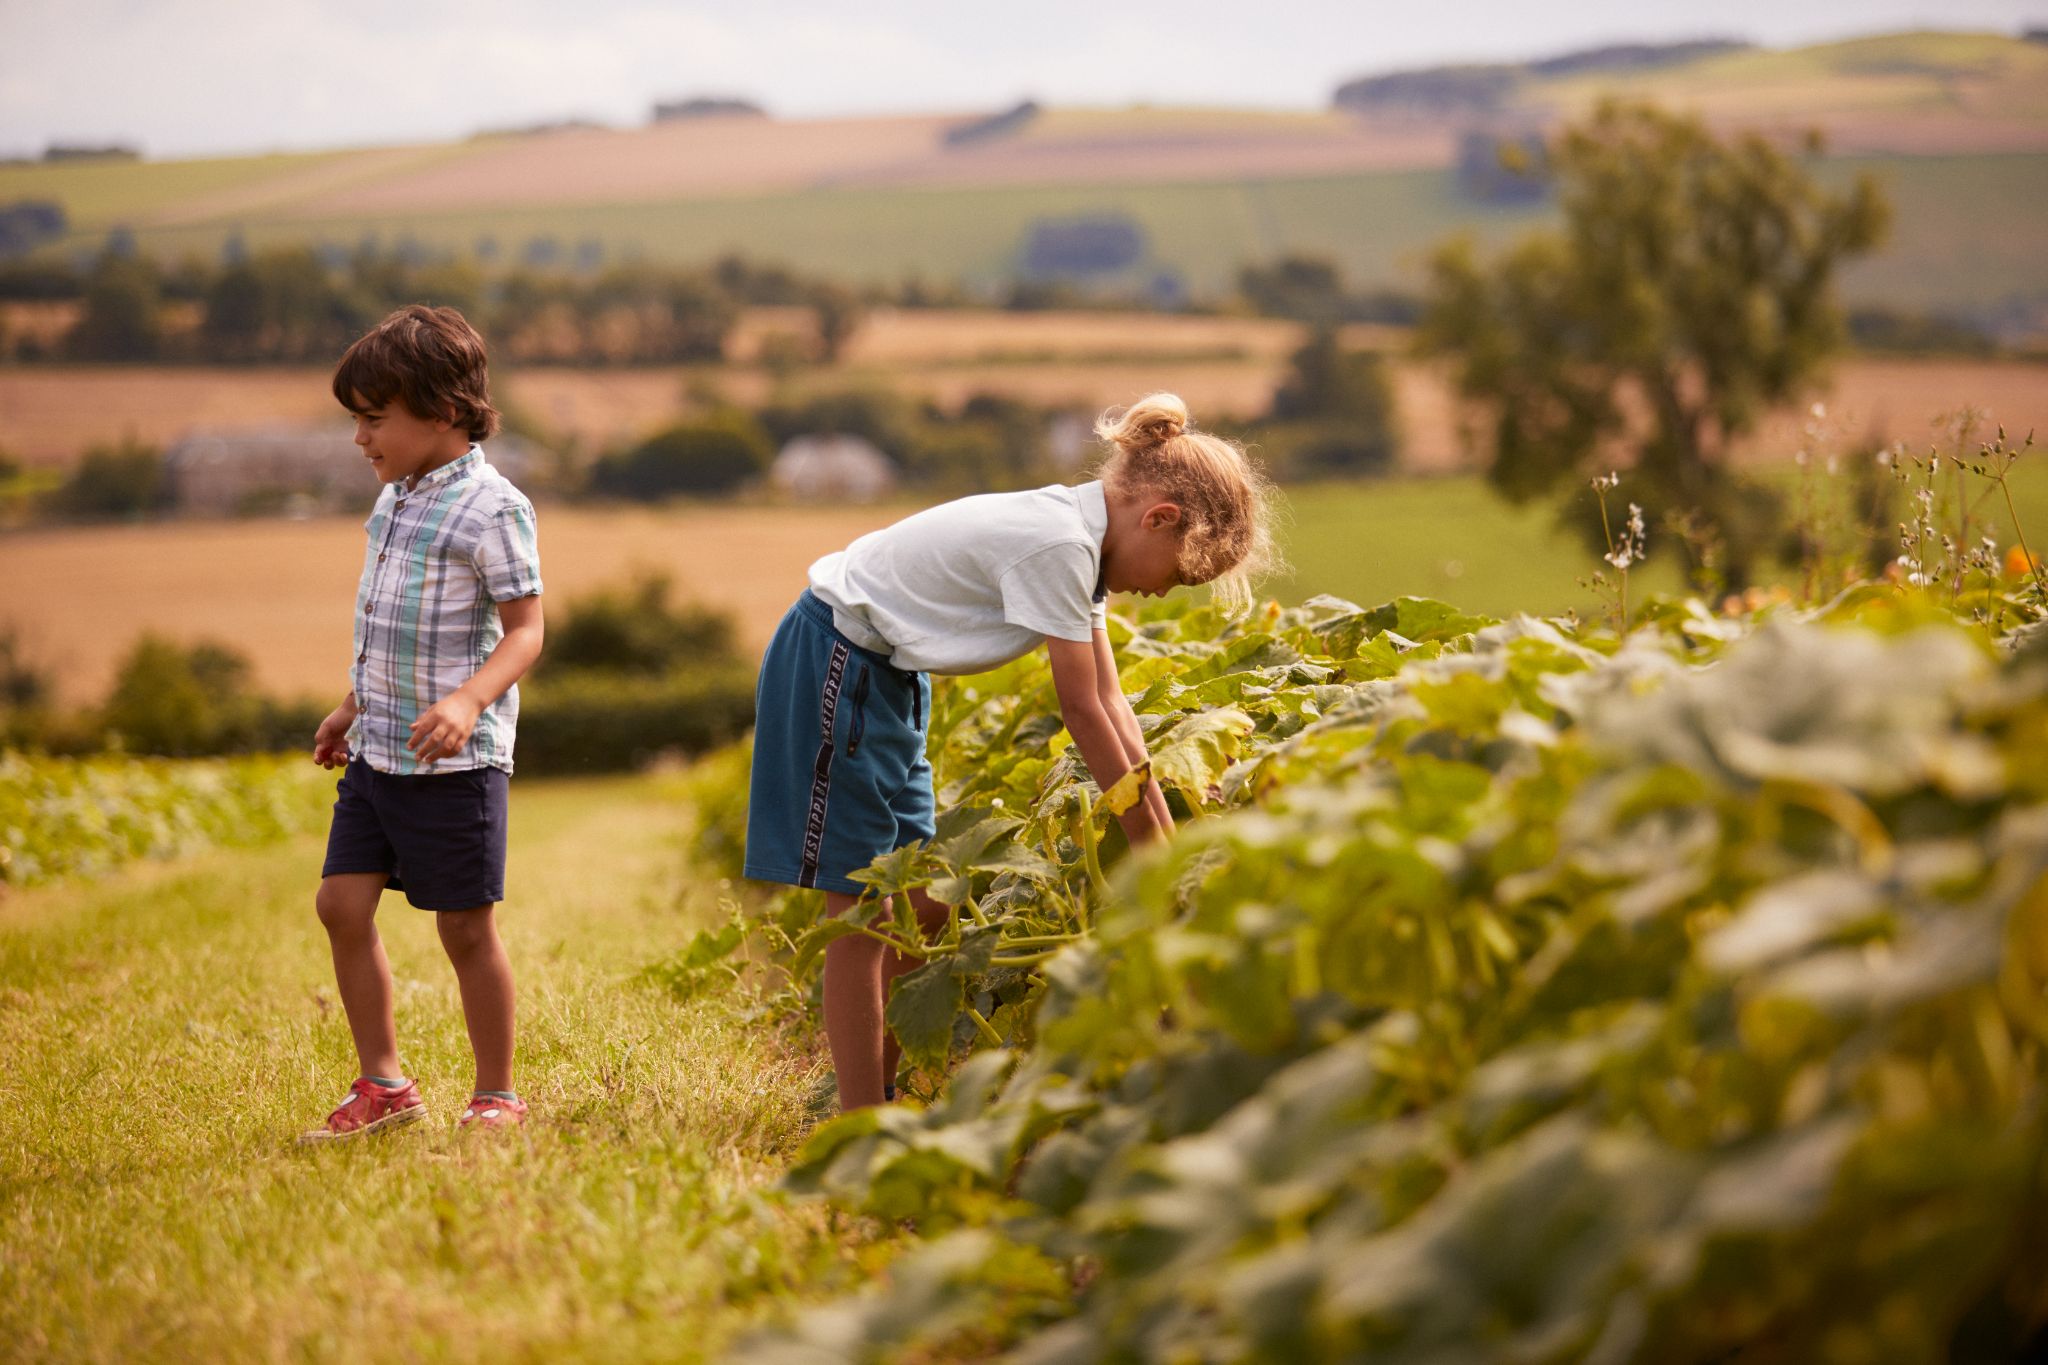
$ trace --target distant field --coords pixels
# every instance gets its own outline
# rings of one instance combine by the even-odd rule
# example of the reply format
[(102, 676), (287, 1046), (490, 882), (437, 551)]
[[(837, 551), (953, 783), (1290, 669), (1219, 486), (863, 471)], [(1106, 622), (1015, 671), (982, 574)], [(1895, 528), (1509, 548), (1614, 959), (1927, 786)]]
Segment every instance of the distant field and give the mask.
[[(0, 199), (58, 197), (84, 234), (120, 223), (139, 229), (186, 223), (284, 219), (309, 223), (542, 206), (598, 205), (879, 185), (1057, 185), (1261, 180), (1447, 166), (1463, 129), (1479, 117), (1233, 109), (1178, 105), (1051, 109), (995, 135), (951, 142), (947, 134), (990, 113), (824, 119), (708, 118), (621, 129), (585, 128), (473, 137), (441, 144), (161, 164), (0, 167)], [(1651, 98), (1693, 107), (1730, 126), (1819, 123), (1850, 151), (1947, 154), (2048, 149), (2048, 50), (2005, 34), (1896, 33), (1788, 50), (1739, 52), (1646, 71), (1530, 80), (1512, 92), (1505, 116), (1526, 118), (1580, 110), (1602, 93)], [(1321, 103), (1327, 92), (1302, 90), (1302, 103)]]
[[(734, 251), (845, 279), (893, 284), (913, 277), (994, 289), (1012, 278), (1031, 226), (1040, 220), (1119, 212), (1140, 226), (1148, 243), (1145, 259), (1124, 280), (1133, 286), (1168, 271), (1202, 294), (1229, 290), (1241, 265), (1296, 250), (1330, 256), (1358, 283), (1416, 288), (1430, 249), (1449, 236), (1466, 230), (1495, 245), (1548, 218), (1547, 210), (1487, 208), (1460, 198), (1446, 171), (1426, 169), (1315, 176), (1153, 183), (835, 188), (656, 201), (522, 206), (403, 214), (350, 212), (314, 220), (283, 220), (254, 213), (211, 221), (138, 228), (147, 247), (172, 258), (191, 251), (213, 258), (233, 234), (255, 247), (317, 241), (343, 246), (407, 238), (434, 250), (470, 256), (483, 244), (513, 259), (534, 239), (551, 238), (565, 251), (589, 240), (610, 256), (698, 263)], [(1984, 309), (2048, 297), (2048, 255), (2039, 251), (2039, 225), (2048, 215), (2048, 154), (1935, 156), (1833, 156), (1817, 164), (1822, 179), (1840, 185), (1866, 170), (1883, 181), (1896, 209), (1893, 237), (1880, 254), (1846, 272), (1845, 293), (1850, 300), (1914, 309)], [(0, 202), (12, 194), (0, 169)]]
[[(1264, 412), (1301, 332), (1290, 324), (1257, 319), (1167, 318), (1140, 315), (892, 312), (877, 314), (855, 338), (841, 367), (800, 372), (788, 382), (793, 393), (862, 385), (898, 389), (954, 407), (976, 392), (1001, 393), (1093, 412), (1162, 388), (1182, 394), (1198, 418), (1220, 426)], [(0, 448), (40, 465), (69, 465), (90, 444), (132, 436), (159, 445), (199, 427), (240, 427), (334, 419), (343, 456), (348, 454), (324, 368), (252, 369), (0, 366)], [(1925, 361), (1853, 358), (1839, 362), (1826, 398), (1837, 439), (1924, 442), (1936, 417), (1965, 406), (1981, 407), (2016, 433), (2048, 429), (2048, 365), (2034, 362)], [(766, 371), (745, 365), (603, 369), (536, 367), (499, 373), (496, 393), (510, 408), (584, 456), (643, 436), (682, 415), (690, 386), (708, 382), (739, 402), (763, 402), (772, 386)], [(1401, 361), (1394, 375), (1406, 468), (1440, 473), (1466, 464), (1453, 400), (1439, 369)], [(1797, 448), (1808, 417), (1802, 409), (1773, 418), (1742, 450), (1745, 460), (1778, 460)], [(743, 327), (735, 350), (744, 353), (770, 331), (807, 326), (807, 320), (772, 313)], [(1359, 328), (1354, 344), (1398, 344), (1390, 334)]]
[[(304, 522), (196, 523), (0, 534), (0, 629), (17, 629), (29, 658), (55, 671), (65, 700), (78, 704), (102, 697), (121, 656), (143, 630), (223, 640), (250, 654), (262, 686), (278, 692), (326, 695), (345, 685), (351, 602), (363, 550), (360, 521), (344, 516)], [(1596, 602), (1577, 582), (1601, 565), (1581, 544), (1559, 530), (1550, 506), (1507, 506), (1475, 476), (1288, 488), (1281, 539), (1293, 572), (1264, 586), (1268, 594), (1293, 602), (1324, 591), (1371, 604), (1403, 593), (1436, 596), (1485, 612), (1595, 610)], [(747, 650), (759, 650), (815, 558), (913, 510), (913, 503), (824, 508), (679, 506), (666, 509), (607, 510), (544, 505), (540, 512), (541, 542), (550, 609), (644, 568), (668, 573), (681, 594), (734, 613)], [(2048, 458), (2039, 455), (2017, 476), (2022, 521), (2037, 546), (2048, 546)], [(1637, 592), (1678, 587), (1681, 551), (1666, 536), (1653, 532), (1649, 565), (1637, 575)], [(2003, 511), (1986, 505), (1993, 535), (2009, 544)]]
[(1878, 36), (1793, 50), (1737, 52), (1703, 59), (1679, 68), (1621, 76), (1579, 77), (1546, 83), (1530, 99), (1540, 107), (1575, 113), (1605, 94), (1652, 98), (1699, 112), (1714, 120), (1780, 126), (1817, 123), (1839, 150), (1936, 154), (1961, 150), (2041, 150), (2048, 109), (2048, 46), (2019, 42), (2003, 34), (1922, 32)]
[[(1047, 110), (1007, 135), (949, 144), (947, 132), (983, 114), (806, 120), (710, 119), (640, 128), (479, 137), (442, 144), (187, 162), (0, 167), (0, 200), (56, 199), (72, 218), (66, 249), (94, 250), (118, 224), (156, 253), (215, 257), (232, 236), (254, 244), (413, 242), (434, 250), (513, 262), (540, 238), (565, 253), (591, 242), (608, 257), (697, 263), (733, 250), (850, 280), (894, 283), (915, 276), (993, 290), (1014, 278), (1025, 237), (1039, 220), (1117, 212), (1141, 226), (1148, 242), (1144, 258), (1107, 284), (1137, 288), (1169, 274), (1204, 295), (1228, 290), (1241, 265), (1292, 250), (1332, 255), (1360, 283), (1414, 288), (1427, 249), (1461, 229), (1495, 240), (1545, 216), (1541, 210), (1492, 208), (1460, 197), (1448, 168), (1469, 117), (1139, 107)], [(2039, 224), (2048, 213), (2048, 47), (2001, 35), (1916, 33), (1718, 57), (1645, 73), (1535, 81), (1516, 92), (1513, 113), (1538, 119), (1582, 110), (1599, 93), (1632, 94), (1700, 110), (1721, 124), (1788, 134), (1817, 124), (1831, 139), (1818, 173), (1836, 182), (1868, 169), (1888, 182), (1898, 227), (1883, 255), (1848, 274), (1852, 299), (1918, 309), (2038, 311), (2048, 299), (2048, 256), (2039, 250)]]
[[(360, 517), (329, 517), (298, 522), (181, 523), (0, 533), (0, 628), (16, 627), (31, 656), (57, 673), (65, 699), (79, 703), (102, 696), (121, 657), (142, 631), (225, 640), (250, 654), (262, 686), (283, 693), (339, 694), (346, 688), (353, 594), (364, 556)], [(672, 510), (587, 510), (544, 505), (540, 510), (544, 579), (551, 607), (647, 567), (670, 573), (681, 596), (705, 601), (736, 613), (751, 649), (758, 649), (801, 585), (810, 561), (901, 515), (905, 508), (679, 508)]]

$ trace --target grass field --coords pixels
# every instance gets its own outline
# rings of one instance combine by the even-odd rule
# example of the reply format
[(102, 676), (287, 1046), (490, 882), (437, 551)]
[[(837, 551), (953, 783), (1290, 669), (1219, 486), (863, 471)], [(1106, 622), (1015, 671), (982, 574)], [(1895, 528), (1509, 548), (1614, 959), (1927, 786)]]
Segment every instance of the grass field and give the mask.
[(823, 1067), (805, 1039), (741, 1017), (729, 992), (680, 1003), (633, 977), (717, 917), (714, 888), (694, 884), (676, 843), (684, 806), (661, 778), (596, 783), (521, 783), (514, 800), (508, 900), (499, 915), (520, 988), (519, 1084), (536, 1118), (524, 1132), (478, 1143), (451, 1131), (471, 1077), (454, 980), (427, 917), (390, 894), (382, 910), (404, 1060), (432, 1109), (431, 1121), (365, 1146), (303, 1152), (289, 1140), (323, 1117), (354, 1075), (354, 1058), (313, 903), (322, 837), (132, 869), (100, 881), (13, 894), (0, 905), (0, 1325), (11, 1360), (700, 1359), (792, 1285), (845, 1285), (876, 1235), (766, 1193), (805, 1130)]

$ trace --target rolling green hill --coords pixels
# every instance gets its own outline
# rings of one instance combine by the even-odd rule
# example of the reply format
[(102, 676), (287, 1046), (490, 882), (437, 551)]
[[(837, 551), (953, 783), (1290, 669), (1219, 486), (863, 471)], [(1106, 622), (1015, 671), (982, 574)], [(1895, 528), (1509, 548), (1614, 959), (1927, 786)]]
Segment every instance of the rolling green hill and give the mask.
[[(850, 279), (894, 282), (911, 275), (993, 289), (1014, 277), (1031, 228), (1046, 219), (1123, 214), (1145, 233), (1144, 258), (1101, 283), (1130, 288), (1169, 274), (1199, 295), (1226, 289), (1240, 264), (1294, 250), (1332, 255), (1360, 284), (1413, 285), (1423, 252), (1460, 228), (1498, 239), (1543, 216), (1543, 209), (1489, 207), (1461, 197), (1449, 168), (1465, 117), (1425, 120), (1221, 109), (1046, 110), (1004, 136), (949, 146), (945, 117), (809, 121), (737, 120), (480, 137), (452, 144), (195, 161), (0, 167), (0, 204), (41, 199), (63, 205), (72, 231), (51, 249), (92, 252), (118, 226), (154, 253), (215, 255), (235, 236), (252, 245), (310, 242), (351, 249), (367, 239), (510, 264), (551, 242), (555, 259), (700, 261), (731, 249)], [(1507, 112), (1527, 118), (1569, 114), (1602, 90), (1667, 100), (1724, 121), (1784, 130), (1819, 124), (1834, 151), (1817, 164), (1829, 180), (1872, 169), (1888, 183), (1898, 216), (1891, 246), (1847, 277), (1854, 301), (1981, 314), (2039, 311), (2048, 295), (2048, 257), (2038, 249), (2048, 176), (2048, 46), (1995, 35), (1915, 33), (1781, 52), (1756, 49), (1711, 55), (1673, 68), (1532, 80), (1516, 88)]]

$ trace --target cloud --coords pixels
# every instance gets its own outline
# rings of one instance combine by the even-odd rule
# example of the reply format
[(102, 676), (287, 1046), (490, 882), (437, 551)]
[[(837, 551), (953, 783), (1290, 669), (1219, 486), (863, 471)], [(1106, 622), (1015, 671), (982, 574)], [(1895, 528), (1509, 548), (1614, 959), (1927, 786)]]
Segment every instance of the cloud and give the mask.
[[(612, 0), (420, 0), (0, 0), (0, 140), (23, 152), (57, 140), (138, 140), (155, 155), (441, 139), (484, 127), (578, 114), (636, 124), (654, 99), (694, 93), (744, 94), (788, 115), (988, 108), (1027, 93), (1062, 103), (1319, 106), (1341, 78), (1410, 63), (1535, 55), (1589, 42), (1736, 32), (1779, 42), (1917, 23), (1920, 0), (1716, 0), (1643, 7), (1638, 0), (1577, 0), (1569, 6), (1530, 6), (1523, 0), (1471, 0), (1452, 8), (1362, 0), (1301, 0), (1261, 8), (1233, 0), (1037, 0), (1029, 7), (960, 4), (955, 0), (866, 0), (857, 8), (809, 0), (753, 0), (746, 8)], [(1942, 22), (2014, 28), (2037, 12), (2038, 0), (1946, 0)]]

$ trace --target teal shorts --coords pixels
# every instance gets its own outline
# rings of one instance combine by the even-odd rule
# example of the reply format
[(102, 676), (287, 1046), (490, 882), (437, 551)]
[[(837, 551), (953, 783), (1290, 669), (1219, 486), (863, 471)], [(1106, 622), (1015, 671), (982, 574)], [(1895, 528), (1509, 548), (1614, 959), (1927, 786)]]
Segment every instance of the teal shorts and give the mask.
[(807, 589), (785, 615), (766, 651), (759, 675), (744, 872), (747, 878), (858, 895), (864, 888), (847, 875), (904, 845), (935, 834), (935, 803), (925, 735), (931, 690), (926, 675), (896, 669), (886, 657), (857, 646), (834, 628), (831, 608)]

